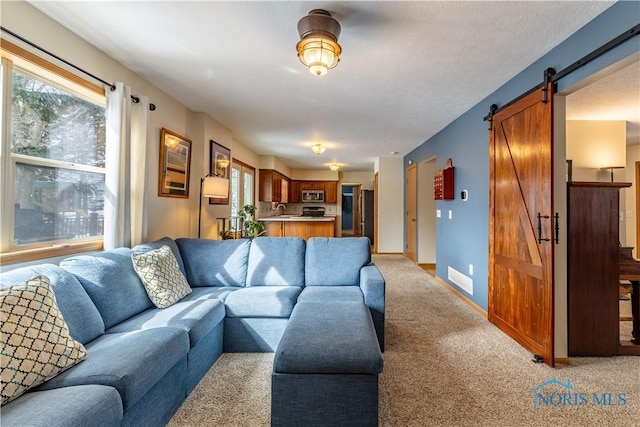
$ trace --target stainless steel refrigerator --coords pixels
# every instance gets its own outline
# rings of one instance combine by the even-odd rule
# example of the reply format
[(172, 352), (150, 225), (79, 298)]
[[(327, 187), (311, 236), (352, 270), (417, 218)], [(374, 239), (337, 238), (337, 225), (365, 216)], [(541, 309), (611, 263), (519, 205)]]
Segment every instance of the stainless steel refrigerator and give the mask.
[(362, 236), (367, 236), (373, 245), (374, 241), (374, 191), (370, 190), (362, 190), (361, 195), (361, 228)]

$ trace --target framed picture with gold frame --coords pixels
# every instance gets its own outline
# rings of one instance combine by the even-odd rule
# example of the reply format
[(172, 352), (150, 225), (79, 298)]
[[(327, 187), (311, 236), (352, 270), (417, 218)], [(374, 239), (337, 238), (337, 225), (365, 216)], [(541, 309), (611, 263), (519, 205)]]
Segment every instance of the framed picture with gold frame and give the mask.
[(189, 198), (189, 193), (190, 163), (192, 141), (176, 133), (162, 127), (160, 139), (160, 155), (158, 189), (158, 196), (166, 197)]
[[(215, 176), (218, 176), (226, 179), (230, 179), (231, 157), (230, 150), (226, 147), (210, 139), (210, 169), (209, 173)], [(209, 204), (220, 204), (225, 205), (229, 203), (229, 197), (224, 198), (209, 198)]]

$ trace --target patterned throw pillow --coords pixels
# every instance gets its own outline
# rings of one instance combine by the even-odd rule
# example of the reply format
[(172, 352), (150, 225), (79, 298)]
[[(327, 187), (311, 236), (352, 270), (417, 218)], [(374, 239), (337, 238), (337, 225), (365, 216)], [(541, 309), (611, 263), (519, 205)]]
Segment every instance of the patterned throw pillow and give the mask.
[(83, 360), (86, 355), (86, 350), (82, 344), (76, 341), (70, 336), (68, 327), (59, 310), (47, 277), (39, 275), (29, 279), (26, 283), (0, 289), (0, 327), (1, 331), (0, 354), (0, 361), (2, 389), (1, 393), (3, 405), (16, 398), (31, 388), (46, 381)]
[(191, 293), (192, 291), (186, 279), (180, 269), (176, 258), (169, 246), (163, 245), (161, 248), (149, 251), (145, 253), (132, 253), (132, 259), (134, 267), (144, 285), (148, 295), (152, 302), (159, 308), (165, 308), (170, 306)]

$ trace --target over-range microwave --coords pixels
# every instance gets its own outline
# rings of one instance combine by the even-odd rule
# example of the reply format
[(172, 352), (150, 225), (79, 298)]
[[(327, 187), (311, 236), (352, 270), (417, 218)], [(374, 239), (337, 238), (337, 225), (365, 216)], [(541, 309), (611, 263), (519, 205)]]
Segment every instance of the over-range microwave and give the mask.
[(325, 198), (324, 197), (325, 195), (323, 190), (302, 190), (302, 198), (301, 202), (320, 202), (320, 203), (324, 202)]

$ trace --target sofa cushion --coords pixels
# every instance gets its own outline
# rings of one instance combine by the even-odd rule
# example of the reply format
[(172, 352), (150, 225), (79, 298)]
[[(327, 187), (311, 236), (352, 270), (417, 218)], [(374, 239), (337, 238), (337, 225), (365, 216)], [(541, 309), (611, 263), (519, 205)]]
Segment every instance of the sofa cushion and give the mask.
[(312, 302), (299, 302), (293, 311), (274, 357), (273, 373), (328, 374), (380, 374), (383, 368), (383, 361), (374, 327), (369, 310), (363, 303), (349, 302), (335, 302), (331, 304)]
[(120, 425), (123, 415), (122, 402), (118, 393), (115, 388), (101, 385), (86, 385), (82, 386), (66, 387), (50, 390), (26, 393), (19, 399), (13, 401), (2, 407), (2, 425), (6, 427), (60, 427), (77, 426), (110, 427)]
[(165, 309), (149, 309), (109, 329), (106, 333), (117, 333), (164, 327), (172, 327), (181, 329), (189, 333), (190, 345), (191, 349), (224, 319), (225, 309), (222, 301), (215, 299), (207, 299), (188, 301), (184, 299)]
[(83, 362), (40, 385), (36, 390), (45, 390), (78, 385), (96, 384), (114, 387), (120, 395), (125, 412), (150, 390), (167, 372), (187, 355), (189, 348), (189, 341), (186, 331), (176, 328), (156, 328), (124, 333), (105, 334), (86, 345), (87, 357)]
[(305, 286), (330, 286), (359, 285), (360, 275), (360, 269), (371, 262), (369, 238), (364, 237), (354, 238), (310, 238), (307, 243), (305, 277)]
[(191, 289), (180, 269), (177, 261), (170, 247), (165, 245), (160, 248), (143, 253), (132, 252), (132, 260), (135, 270), (138, 274), (144, 286), (149, 297), (156, 307), (161, 308), (166, 308), (180, 300), (191, 293)]
[(51, 264), (40, 264), (37, 265), (19, 268), (0, 274), (0, 287), (6, 287), (23, 283), (30, 278), (37, 275), (43, 275), (49, 278), (50, 284), (55, 296), (58, 307), (69, 328), (70, 334), (73, 338), (84, 345), (104, 333), (104, 323), (98, 310), (76, 277), (58, 266)]
[(292, 237), (277, 238), (269, 237), (260, 237), (252, 240), (249, 255), (247, 278), (247, 286), (304, 286), (305, 252), (305, 243), (302, 238)]
[(245, 239), (213, 240), (189, 238), (175, 239), (184, 261), (187, 280), (192, 287), (213, 286), (229, 286), (244, 287), (247, 273), (247, 263), (250, 241)]
[(107, 329), (153, 306), (143, 285), (133, 267), (131, 259), (132, 250), (124, 247), (89, 255), (71, 257), (61, 261), (60, 266), (76, 276), (92, 300), (102, 316), (104, 324)]
[(174, 255), (182, 272), (186, 277), (186, 272), (180, 251), (174, 239), (168, 237), (164, 237), (157, 240), (150, 242), (144, 243), (137, 245), (132, 248), (132, 252), (137, 253), (145, 253), (151, 250), (158, 249), (165, 245), (169, 246)]
[(83, 360), (86, 354), (85, 347), (71, 337), (67, 326), (58, 308), (48, 280), (45, 276), (35, 276), (23, 284), (0, 289), (0, 309), (2, 345), (0, 349), (0, 362), (2, 386), (2, 405), (14, 399), (30, 388), (50, 379)]
[(235, 287), (197, 287), (192, 289), (192, 293), (183, 299), (183, 301), (190, 301), (212, 299), (217, 299), (223, 302), (229, 294), (243, 288)]
[(300, 293), (303, 288), (296, 286), (257, 286), (239, 289), (228, 295), (225, 300), (226, 314), (229, 317), (246, 317), (244, 318), (267, 317), (276, 318), (289, 317)]
[(330, 303), (344, 301), (350, 301), (364, 303), (364, 296), (359, 286), (312, 286), (310, 287), (305, 287), (298, 298), (298, 302), (319, 302)]

